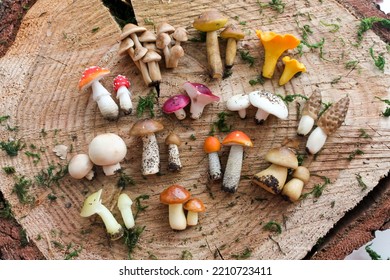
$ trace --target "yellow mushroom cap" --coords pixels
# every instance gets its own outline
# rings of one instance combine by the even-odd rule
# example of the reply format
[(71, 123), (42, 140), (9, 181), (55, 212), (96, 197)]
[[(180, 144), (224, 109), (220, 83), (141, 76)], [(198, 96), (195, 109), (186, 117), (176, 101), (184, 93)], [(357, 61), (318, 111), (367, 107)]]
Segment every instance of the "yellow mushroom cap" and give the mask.
[(193, 23), (193, 27), (198, 30), (204, 32), (208, 32), (215, 31), (223, 27), (224, 27), (228, 20), (228, 18), (224, 17), (221, 13), (215, 10), (210, 10), (203, 13), (199, 16), (199, 17), (195, 19)]
[(271, 163), (281, 166), (289, 168), (296, 169), (298, 166), (298, 161), (296, 155), (292, 149), (284, 146), (283, 146), (279, 148), (273, 148), (269, 150), (265, 156), (265, 160)]
[(279, 85), (281, 86), (285, 84), (291, 79), (298, 73), (306, 72), (306, 68), (304, 64), (295, 59), (291, 59), (289, 56), (285, 56), (282, 60), (284, 62), (285, 66), (284, 70), (279, 80)]
[(242, 31), (237, 25), (233, 24), (229, 24), (220, 34), (220, 37), (227, 39), (228, 38), (233, 38), (236, 40), (240, 40), (244, 38), (245, 36), (245, 35)]

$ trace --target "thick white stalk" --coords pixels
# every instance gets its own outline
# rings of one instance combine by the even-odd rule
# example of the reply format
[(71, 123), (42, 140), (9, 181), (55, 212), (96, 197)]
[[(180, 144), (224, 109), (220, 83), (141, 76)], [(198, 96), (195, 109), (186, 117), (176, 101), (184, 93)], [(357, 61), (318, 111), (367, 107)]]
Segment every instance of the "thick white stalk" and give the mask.
[(194, 226), (198, 224), (198, 218), (199, 216), (197, 212), (189, 211), (188, 210), (187, 217), (187, 225), (192, 226)]
[(309, 136), (306, 145), (306, 150), (311, 154), (315, 154), (320, 151), (324, 144), (325, 144), (327, 137), (326, 133), (325, 133), (321, 127), (316, 127)]
[(170, 204), (169, 207), (169, 223), (171, 228), (177, 230), (182, 230), (186, 229), (187, 223), (187, 222), (183, 208), (183, 205), (181, 204)]
[(308, 134), (311, 130), (313, 127), (315, 120), (311, 117), (308, 115), (302, 115), (297, 130), (297, 134), (300, 135), (304, 136)]
[(178, 120), (182, 120), (186, 118), (186, 113), (184, 109), (180, 109), (174, 112), (174, 113), (176, 116)]
[(111, 176), (115, 174), (116, 172), (117, 171), (121, 169), (120, 163), (115, 163), (117, 164), (102, 166), (104, 174), (107, 176)]
[(122, 227), (117, 221), (111, 212), (102, 204), (101, 204), (98, 209), (97, 213), (102, 219), (105, 225), (107, 231), (110, 235), (112, 240), (114, 240), (120, 238), (123, 234), (123, 229)]
[(268, 118), (269, 114), (269, 113), (261, 109), (258, 109), (255, 116), (255, 121), (257, 124), (261, 124)]
[(94, 176), (94, 172), (95, 171), (91, 170), (86, 174), (88, 175), (85, 175), (85, 178), (89, 180), (92, 180)]
[(110, 120), (115, 120), (117, 119), (119, 114), (119, 110), (118, 106), (112, 98), (111, 95), (103, 86), (99, 81), (96, 81), (92, 83), (92, 90), (93, 94), (92, 96), (93, 100), (97, 102), (98, 106), (99, 109), (105, 119)]
[(223, 179), (222, 189), (225, 191), (233, 193), (237, 190), (240, 180), (242, 166), (243, 154), (243, 147), (239, 145), (233, 145), (235, 146), (231, 146), (231, 147)]
[(246, 109), (242, 109), (238, 111), (238, 113), (241, 119), (245, 119), (246, 117)]
[(214, 181), (217, 180), (221, 179), (222, 175), (220, 160), (217, 152), (213, 152), (208, 154), (209, 162), (209, 173), (210, 179)]
[(144, 175), (148, 175), (155, 174), (159, 172), (160, 161), (159, 150), (158, 144), (156, 139), (155, 134), (149, 134), (142, 137), (143, 144), (142, 163), (142, 174)]
[(181, 170), (182, 166), (180, 159), (180, 156), (179, 152), (178, 147), (176, 144), (169, 144), (168, 147), (168, 169), (171, 171), (177, 171)]
[(126, 228), (129, 229), (134, 227), (135, 225), (134, 217), (131, 210), (131, 207), (127, 207), (129, 208), (122, 209), (121, 212), (122, 218), (124, 222)]
[(193, 101), (191, 101), (190, 111), (192, 120), (193, 119), (199, 119), (201, 116), (203, 112), (205, 106), (203, 104), (197, 103)]
[(131, 114), (133, 107), (131, 99), (131, 92), (124, 86), (120, 86), (117, 92), (117, 96), (116, 96), (119, 100), (119, 104), (122, 111), (126, 114)]

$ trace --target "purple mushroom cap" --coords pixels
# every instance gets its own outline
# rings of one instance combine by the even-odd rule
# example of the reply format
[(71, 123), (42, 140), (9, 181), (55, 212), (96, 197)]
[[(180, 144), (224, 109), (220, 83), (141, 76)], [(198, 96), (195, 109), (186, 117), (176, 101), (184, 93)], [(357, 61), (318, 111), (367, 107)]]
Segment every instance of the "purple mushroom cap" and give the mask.
[(165, 101), (162, 108), (163, 112), (167, 114), (173, 113), (187, 106), (190, 102), (191, 101), (189, 96), (183, 94), (179, 94), (171, 97)]
[(209, 100), (209, 103), (220, 100), (220, 97), (217, 96), (213, 94), (209, 88), (203, 84), (198, 83), (186, 82), (183, 85), (183, 87), (186, 91), (190, 97), (194, 97), (197, 95), (203, 100)]

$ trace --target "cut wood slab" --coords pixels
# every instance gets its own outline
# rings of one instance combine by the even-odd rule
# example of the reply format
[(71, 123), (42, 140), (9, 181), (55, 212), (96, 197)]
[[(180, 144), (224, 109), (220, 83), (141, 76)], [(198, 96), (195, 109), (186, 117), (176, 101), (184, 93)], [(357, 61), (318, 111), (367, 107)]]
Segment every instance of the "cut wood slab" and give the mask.
[[(280, 14), (266, 7), (260, 10), (258, 1), (176, 1), (132, 1), (138, 23), (153, 31), (153, 25), (166, 20), (175, 27), (186, 27), (191, 39), (200, 36), (192, 27), (192, 20), (208, 8), (217, 8), (233, 22), (241, 24), (247, 35), (238, 45), (240, 50), (247, 52), (256, 59), (252, 68), (238, 56), (231, 76), (217, 82), (208, 77), (205, 43), (189, 41), (183, 44), (185, 54), (176, 69), (166, 69), (161, 65), (163, 78), (158, 104), (155, 108), (156, 118), (164, 124), (165, 130), (157, 135), (161, 157), (161, 171), (159, 175), (144, 177), (140, 174), (141, 141), (129, 135), (129, 130), (138, 119), (137, 115), (121, 115), (117, 122), (103, 120), (88, 91), (78, 92), (78, 82), (84, 69), (92, 64), (107, 67), (112, 71), (102, 82), (110, 92), (113, 88), (112, 81), (117, 74), (128, 76), (132, 83), (134, 105), (152, 89), (144, 86), (140, 73), (128, 57), (118, 55), (120, 29), (100, 1), (53, 1), (39, 0), (30, 10), (24, 20), (14, 45), (0, 61), (0, 113), (11, 117), (2, 123), (1, 141), (7, 141), (11, 137), (26, 144), (16, 157), (11, 157), (2, 152), (0, 158), (1, 166), (15, 166), (16, 175), (1, 174), (1, 190), (9, 202), (18, 221), (48, 259), (62, 259), (77, 251), (79, 259), (124, 259), (129, 256), (123, 240), (109, 241), (100, 217), (82, 218), (79, 214), (83, 201), (89, 194), (103, 188), (103, 202), (122, 223), (115, 199), (121, 191), (117, 186), (119, 175), (106, 177), (98, 166), (94, 181), (72, 179), (69, 175), (49, 187), (39, 186), (35, 177), (52, 166), (58, 171), (76, 153), (86, 152), (90, 141), (97, 135), (106, 132), (118, 133), (128, 145), (127, 157), (120, 165), (137, 183), (122, 190), (133, 199), (145, 194), (150, 197), (140, 202), (148, 207), (137, 216), (136, 225), (145, 228), (131, 257), (135, 259), (181, 259), (183, 251), (189, 251), (195, 259), (233, 259), (248, 251), (251, 259), (301, 259), (329, 229), (367, 194), (390, 169), (390, 143), (389, 119), (380, 115), (387, 106), (377, 98), (388, 99), (390, 82), (388, 65), (383, 72), (376, 68), (368, 49), (372, 46), (375, 54), (383, 53), (386, 61), (390, 60), (385, 43), (370, 31), (365, 34), (363, 42), (356, 46), (357, 19), (335, 1), (314, 5), (305, 0), (287, 3), (284, 12)], [(289, 119), (284, 121), (271, 117), (261, 126), (254, 124), (255, 109), (251, 108), (245, 121), (233, 114), (226, 119), (229, 125), (248, 134), (255, 146), (245, 150), (240, 186), (236, 194), (222, 193), (220, 183), (210, 183), (207, 178), (208, 162), (202, 146), (219, 112), (226, 111), (225, 102), (230, 96), (263, 88), (281, 95), (298, 94), (309, 96), (316, 90), (321, 90), (324, 102), (334, 102), (347, 95), (352, 99), (345, 122), (327, 141), (322, 151), (316, 156), (306, 156), (303, 163), (314, 174), (331, 179), (318, 199), (310, 195), (294, 205), (251, 184), (251, 176), (270, 165), (263, 158), (270, 148), (278, 146), (287, 138), (299, 140), (299, 154), (305, 154), (306, 137), (296, 137), (296, 129), (303, 100), (299, 98), (289, 104)], [(301, 38), (303, 25), (310, 26), (309, 42), (313, 44), (325, 40), (322, 50), (304, 48), (302, 57), (295, 50), (289, 54), (304, 63), (308, 71), (281, 87), (276, 84), (284, 66), (280, 62), (274, 75), (262, 85), (251, 86), (249, 82), (260, 74), (264, 53), (254, 30), (258, 29), (294, 34)], [(168, 207), (159, 202), (159, 193), (173, 183), (181, 184), (205, 202), (206, 212), (200, 215), (200, 225), (179, 232), (171, 230), (168, 223)], [(162, 113), (160, 107), (169, 96), (184, 92), (181, 85), (186, 81), (205, 83), (220, 98), (220, 102), (207, 106), (201, 119), (179, 121)], [(167, 171), (168, 159), (165, 137), (173, 130), (184, 140), (180, 148), (183, 168), (178, 174)], [(12, 189), (20, 176), (33, 181), (27, 193), (36, 200), (29, 204), (21, 204)], [(51, 150), (58, 144), (68, 145), (69, 151), (66, 161), (59, 159)], [(279, 223), (283, 231), (279, 234), (265, 230), (264, 225), (271, 221)], [(324, 179), (313, 175), (303, 192), (310, 192), (316, 184), (322, 184)], [(220, 154), (222, 165), (226, 165), (229, 149), (224, 146)], [(345, 64), (351, 61), (359, 61), (355, 68), (347, 69)], [(350, 155), (358, 149), (365, 153), (350, 160)], [(6, 125), (18, 127), (18, 131), (9, 131)], [(226, 133), (216, 132), (216, 136), (222, 140)], [(224, 54), (225, 41), (221, 40), (221, 53)], [(30, 156), (39, 153), (40, 159)], [(362, 137), (363, 130), (369, 137)]]

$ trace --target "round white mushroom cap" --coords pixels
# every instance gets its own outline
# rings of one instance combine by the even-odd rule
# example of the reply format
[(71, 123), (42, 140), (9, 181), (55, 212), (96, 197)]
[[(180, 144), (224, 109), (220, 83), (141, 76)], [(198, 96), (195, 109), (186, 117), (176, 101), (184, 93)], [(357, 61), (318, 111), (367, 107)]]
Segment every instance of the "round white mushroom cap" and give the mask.
[(276, 95), (273, 94), (269, 92), (262, 90), (264, 91), (254, 91), (248, 94), (249, 96), (250, 103), (254, 106), (260, 109), (281, 119), (287, 119), (288, 117), (288, 109), (286, 105), (282, 99)]
[(89, 156), (92, 162), (99, 166), (103, 166), (112, 165), (118, 163), (123, 160), (127, 152), (127, 148), (125, 143), (123, 139), (116, 134), (112, 133), (105, 133), (97, 136), (90, 142), (89, 147)]
[[(76, 179), (81, 179), (87, 176), (91, 171), (93, 167), (93, 163), (92, 162), (87, 154), (78, 154), (74, 156), (73, 156), (68, 165), (68, 171), (70, 176)], [(93, 176), (93, 172), (91, 178), (86, 178), (91, 180)]]
[(250, 105), (251, 104), (249, 98), (250, 97), (246, 94), (239, 94), (231, 97), (227, 100), (226, 105), (227, 109), (231, 111), (239, 111), (240, 115), (241, 118), (245, 118), (246, 114), (246, 110)]

